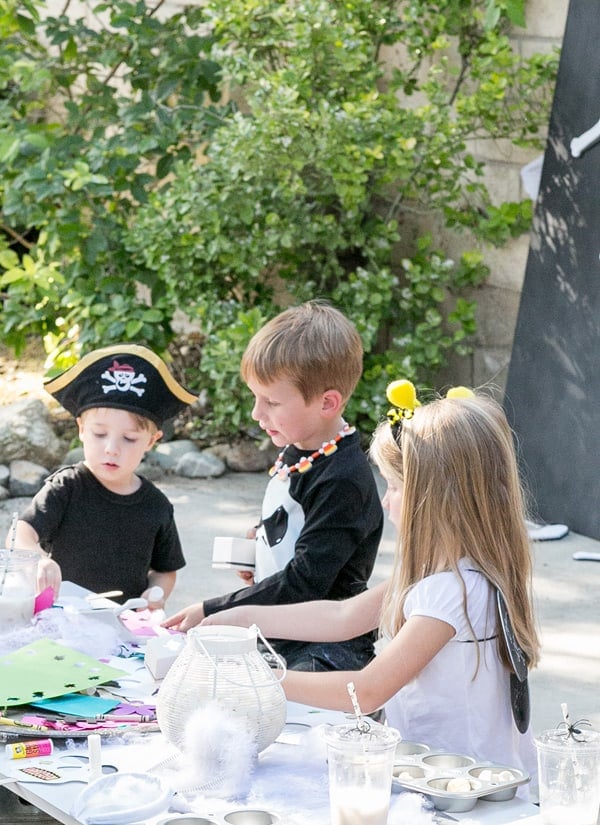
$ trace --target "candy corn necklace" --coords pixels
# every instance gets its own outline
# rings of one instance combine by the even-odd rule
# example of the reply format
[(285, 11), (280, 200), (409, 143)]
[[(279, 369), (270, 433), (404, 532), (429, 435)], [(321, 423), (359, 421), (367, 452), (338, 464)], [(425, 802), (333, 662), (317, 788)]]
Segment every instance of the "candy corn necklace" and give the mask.
[(280, 452), (273, 466), (268, 472), (271, 477), (277, 475), (281, 480), (285, 480), (292, 473), (297, 472), (301, 474), (310, 470), (314, 462), (322, 456), (327, 457), (333, 454), (338, 448), (338, 443), (344, 438), (352, 434), (356, 431), (355, 427), (344, 423), (343, 427), (333, 439), (325, 441), (319, 449), (307, 456), (303, 456), (293, 465), (289, 466), (283, 462), (283, 457), (289, 444)]

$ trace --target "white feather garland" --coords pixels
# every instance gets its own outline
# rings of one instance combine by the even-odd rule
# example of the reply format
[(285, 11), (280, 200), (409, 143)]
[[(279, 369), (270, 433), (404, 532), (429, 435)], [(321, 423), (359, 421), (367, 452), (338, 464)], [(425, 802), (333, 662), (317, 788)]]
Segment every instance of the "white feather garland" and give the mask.
[(53, 639), (68, 647), (96, 658), (114, 654), (119, 648), (119, 637), (115, 629), (96, 619), (92, 613), (86, 614), (60, 609), (50, 608), (42, 611), (34, 616), (30, 623), (23, 627), (15, 628), (7, 632), (0, 628), (0, 655), (5, 655), (43, 638)]
[(257, 744), (244, 719), (225, 709), (216, 701), (211, 701), (194, 711), (185, 727), (183, 754), (179, 761), (182, 773), (178, 782), (179, 789), (185, 793), (196, 791), (222, 798), (233, 799), (243, 797), (248, 791), (250, 780), (257, 758)]

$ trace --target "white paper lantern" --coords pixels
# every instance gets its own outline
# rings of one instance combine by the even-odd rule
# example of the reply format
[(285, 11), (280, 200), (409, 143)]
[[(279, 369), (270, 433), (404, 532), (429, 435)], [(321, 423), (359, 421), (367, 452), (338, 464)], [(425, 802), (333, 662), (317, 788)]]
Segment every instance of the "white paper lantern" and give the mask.
[(158, 723), (166, 739), (178, 748), (183, 749), (186, 724), (195, 710), (207, 703), (216, 701), (226, 710), (246, 723), (249, 730), (256, 738), (258, 753), (275, 740), (284, 727), (286, 715), (286, 700), (281, 684), (258, 650), (257, 641), (260, 632), (256, 626), (248, 628), (215, 625), (193, 628), (187, 633), (185, 646), (169, 670), (159, 690), (156, 709)]

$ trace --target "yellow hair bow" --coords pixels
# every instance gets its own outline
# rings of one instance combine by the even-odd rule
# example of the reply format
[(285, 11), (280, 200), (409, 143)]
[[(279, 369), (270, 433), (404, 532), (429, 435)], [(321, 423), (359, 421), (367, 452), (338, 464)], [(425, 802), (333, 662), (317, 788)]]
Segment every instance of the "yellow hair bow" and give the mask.
[(387, 386), (386, 395), (388, 401), (394, 406), (388, 411), (387, 416), (392, 426), (396, 426), (404, 419), (408, 419), (412, 418), (415, 408), (421, 405), (416, 396), (416, 390), (412, 382), (404, 379), (400, 379), (392, 382)]
[(446, 398), (452, 399), (457, 398), (468, 398), (475, 397), (475, 393), (470, 389), (466, 387), (462, 386), (458, 386), (449, 389), (446, 394)]

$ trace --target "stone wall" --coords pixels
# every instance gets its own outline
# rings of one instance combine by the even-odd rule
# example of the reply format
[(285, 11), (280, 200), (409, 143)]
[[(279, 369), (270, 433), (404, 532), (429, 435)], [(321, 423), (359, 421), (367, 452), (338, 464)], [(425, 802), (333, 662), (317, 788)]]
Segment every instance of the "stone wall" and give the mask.
[[(473, 353), (469, 358), (454, 359), (441, 377), (442, 383), (462, 383), (474, 386), (491, 383), (501, 392), (505, 386), (519, 304), (520, 294), (525, 274), (530, 238), (524, 235), (500, 249), (474, 244), (483, 251), (491, 272), (487, 283), (472, 293), (478, 305), (477, 318), (478, 329)], [(478, 158), (485, 161), (488, 169), (486, 180), (492, 193), (500, 199), (520, 200), (527, 197), (521, 178), (521, 168), (534, 160), (540, 153), (514, 148), (500, 141), (477, 145), (474, 150)], [(524, 56), (537, 52), (544, 52), (561, 45), (568, 11), (568, 0), (527, 0), (527, 29), (515, 31), (512, 38)], [(438, 239), (444, 238), (444, 249), (455, 257), (473, 241), (466, 235), (450, 235), (437, 227), (433, 227)]]

